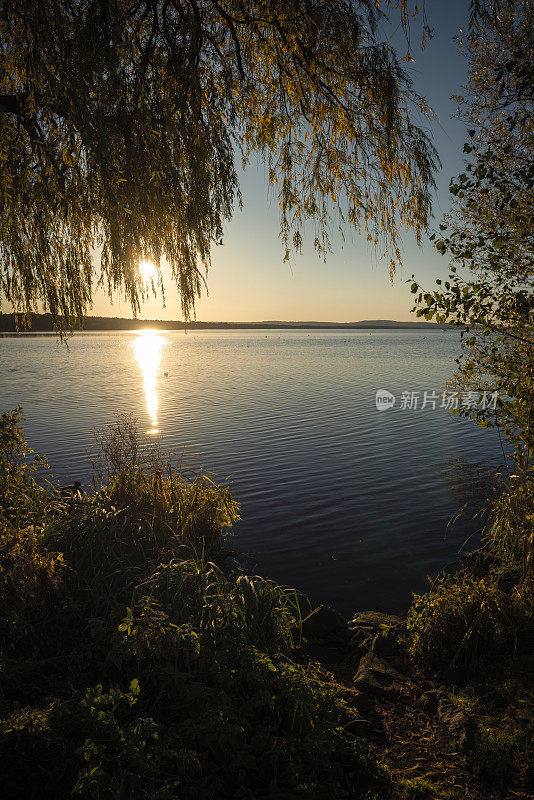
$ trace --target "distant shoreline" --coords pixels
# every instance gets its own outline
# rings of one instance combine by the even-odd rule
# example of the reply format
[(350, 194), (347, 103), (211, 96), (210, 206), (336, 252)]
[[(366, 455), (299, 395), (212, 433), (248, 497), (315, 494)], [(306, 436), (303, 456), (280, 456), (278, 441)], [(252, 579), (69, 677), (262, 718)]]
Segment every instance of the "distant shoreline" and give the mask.
[[(141, 330), (156, 327), (161, 330), (330, 330), (351, 330), (366, 329), (389, 330), (412, 329), (439, 329), (443, 326), (436, 323), (424, 322), (403, 322), (391, 320), (367, 320), (345, 323), (305, 321), (290, 322), (285, 321), (231, 322), (212, 322), (192, 321), (186, 325), (183, 321), (126, 319), (126, 318), (87, 316), (82, 328), (76, 328), (73, 332), (105, 332), (135, 330)], [(36, 314), (32, 316), (31, 327), (23, 328), (20, 315), (18, 321), (15, 314), (0, 314), (0, 333), (19, 334), (26, 334), (54, 332), (54, 328), (50, 314)]]

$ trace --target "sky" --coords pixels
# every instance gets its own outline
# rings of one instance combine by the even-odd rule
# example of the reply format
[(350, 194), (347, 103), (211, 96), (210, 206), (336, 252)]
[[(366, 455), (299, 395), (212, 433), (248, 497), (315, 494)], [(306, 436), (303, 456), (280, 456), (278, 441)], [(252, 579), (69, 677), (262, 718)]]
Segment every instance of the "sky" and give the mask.
[[(344, 243), (333, 237), (333, 250), (325, 263), (314, 251), (311, 241), (305, 238), (302, 255), (293, 255), (290, 263), (283, 263), (283, 248), (279, 236), (279, 213), (277, 197), (269, 186), (263, 166), (256, 163), (239, 176), (243, 198), (243, 210), (236, 209), (225, 230), (223, 247), (213, 247), (211, 266), (207, 277), (208, 291), (196, 304), (196, 319), (204, 321), (253, 321), (276, 320), (354, 321), (372, 319), (411, 320), (413, 300), (407, 282), (413, 272), (421, 285), (431, 288), (435, 279), (446, 274), (447, 262), (426, 239), (420, 248), (408, 231), (402, 235), (403, 268), (390, 280), (387, 260), (379, 260), (365, 240), (347, 229)], [(434, 34), (423, 52), (414, 30), (411, 53), (415, 61), (405, 65), (418, 92), (425, 97), (438, 118), (429, 125), (433, 140), (443, 165), (436, 176), (437, 187), (433, 205), (435, 227), (450, 204), (448, 189), (450, 178), (462, 172), (466, 124), (451, 117), (457, 106), (450, 96), (460, 92), (466, 76), (466, 65), (455, 40), (467, 19), (468, 0), (426, 0), (427, 17)], [(160, 297), (152, 298), (143, 305), (140, 318), (178, 320), (182, 318), (179, 298), (163, 267), (167, 301), (164, 308)], [(129, 305), (117, 294), (111, 303), (104, 291), (98, 291), (90, 315), (132, 317)], [(404, 57), (406, 50), (406, 41), (397, 25), (389, 25), (383, 32)]]

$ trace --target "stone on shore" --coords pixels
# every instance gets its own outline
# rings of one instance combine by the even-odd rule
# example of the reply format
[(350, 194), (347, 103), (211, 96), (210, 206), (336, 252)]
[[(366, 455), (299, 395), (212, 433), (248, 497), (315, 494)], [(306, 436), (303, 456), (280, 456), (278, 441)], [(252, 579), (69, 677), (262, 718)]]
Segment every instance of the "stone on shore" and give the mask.
[(302, 622), (302, 632), (304, 636), (317, 642), (323, 642), (328, 644), (344, 646), (350, 643), (350, 632), (345, 618), (336, 610), (324, 605), (321, 605), (310, 613)]
[(370, 611), (357, 613), (349, 623), (348, 626), (352, 633), (352, 639), (353, 643), (361, 646), (367, 643), (367, 649), (369, 649), (374, 638), (377, 634), (381, 633), (386, 629), (392, 628), (397, 629), (402, 625), (402, 621), (400, 617), (382, 612)]
[(403, 684), (406, 682), (401, 674), (391, 666), (371, 652), (368, 652), (360, 661), (358, 670), (354, 678), (354, 685), (356, 689), (366, 694), (372, 695), (382, 699), (395, 700), (399, 698), (404, 692)]
[(438, 711), (438, 719), (442, 727), (442, 732), (449, 740), (453, 742), (459, 752), (464, 753), (472, 748), (475, 736), (475, 726), (472, 720), (465, 711), (457, 706), (448, 698), (444, 698), (439, 702)]
[(343, 687), (335, 696), (347, 703), (350, 707), (354, 708), (360, 713), (364, 714), (370, 711), (375, 705), (374, 701), (367, 695), (360, 691), (347, 687)]
[(373, 654), (379, 658), (388, 660), (390, 659), (395, 660), (399, 659), (402, 653), (403, 649), (401, 644), (398, 640), (395, 628), (391, 628), (383, 633), (377, 633), (372, 640), (370, 650)]

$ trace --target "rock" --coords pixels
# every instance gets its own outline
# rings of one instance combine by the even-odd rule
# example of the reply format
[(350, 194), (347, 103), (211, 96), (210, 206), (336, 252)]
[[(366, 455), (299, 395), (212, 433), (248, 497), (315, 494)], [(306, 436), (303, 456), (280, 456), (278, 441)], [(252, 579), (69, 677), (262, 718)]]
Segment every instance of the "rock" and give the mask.
[(402, 647), (398, 640), (394, 629), (390, 628), (386, 632), (376, 634), (372, 640), (370, 650), (373, 654), (382, 659), (396, 659), (402, 654)]
[(368, 611), (356, 614), (349, 624), (349, 628), (366, 628), (372, 631), (376, 631), (384, 626), (389, 627), (399, 626), (402, 622), (401, 618), (397, 616), (377, 611)]
[(350, 643), (350, 633), (346, 621), (339, 612), (325, 605), (321, 605), (309, 614), (302, 622), (302, 631), (304, 636), (319, 642), (323, 642), (338, 645), (346, 645)]
[(373, 700), (367, 695), (360, 691), (346, 687), (345, 687), (339, 691), (336, 696), (346, 702), (349, 706), (358, 710), (359, 712), (364, 714), (371, 710), (374, 706)]
[(438, 707), (438, 718), (445, 736), (456, 745), (458, 752), (463, 753), (471, 749), (474, 743), (475, 733), (475, 726), (473, 721), (464, 710), (455, 705), (449, 698), (444, 698), (440, 700)]
[(357, 613), (349, 623), (349, 628), (352, 632), (352, 642), (369, 649), (373, 640), (378, 633), (382, 633), (385, 628), (399, 628), (402, 624), (402, 620), (397, 616), (375, 611)]
[(356, 689), (370, 695), (391, 700), (398, 699), (404, 692), (403, 684), (405, 683), (403, 676), (388, 664), (370, 652), (361, 659), (358, 670), (354, 678), (354, 684)]
[(83, 493), (83, 487), (81, 482), (76, 481), (72, 484), (58, 487), (58, 493), (63, 497), (69, 497), (74, 495)]
[(366, 718), (358, 716), (359, 717), (354, 717), (347, 723), (343, 726), (345, 731), (357, 737), (366, 738), (370, 736), (374, 733), (374, 725)]
[(339, 647), (336, 643), (321, 643), (311, 640), (307, 640), (300, 645), (300, 652), (306, 661), (311, 662), (318, 662), (324, 667), (328, 669), (338, 664), (340, 660)]

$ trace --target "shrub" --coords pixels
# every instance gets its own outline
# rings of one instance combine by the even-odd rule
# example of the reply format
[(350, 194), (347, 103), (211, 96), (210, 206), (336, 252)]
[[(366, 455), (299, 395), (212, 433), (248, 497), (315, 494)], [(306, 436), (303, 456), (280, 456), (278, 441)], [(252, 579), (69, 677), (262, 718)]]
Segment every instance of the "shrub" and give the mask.
[(65, 564), (61, 553), (48, 551), (43, 547), (36, 527), (31, 525), (21, 529), (14, 528), (7, 520), (0, 519), (0, 615), (4, 624), (4, 635), (6, 625), (15, 625), (22, 629), (34, 622), (38, 611), (42, 612), (57, 595), (64, 573)]
[(495, 657), (501, 651), (513, 653), (519, 641), (527, 643), (529, 634), (533, 629), (532, 598), (501, 589), (503, 573), (491, 572), (483, 577), (475, 577), (467, 568), (455, 574), (439, 578), (427, 595), (415, 596), (408, 614), (407, 626), (410, 636), (411, 656), (434, 668), (445, 668), (458, 665), (473, 667)]
[(170, 456), (162, 453), (158, 444), (142, 441), (136, 420), (131, 415), (117, 415), (116, 423), (98, 432), (99, 454), (94, 461), (95, 483), (101, 501), (108, 507), (127, 509), (129, 514), (140, 518), (145, 529), (149, 530), (157, 548), (173, 552), (179, 544), (188, 544), (198, 552), (212, 552), (221, 546), (221, 538), (239, 518), (237, 505), (226, 486), (217, 484), (208, 474), (191, 475), (183, 468), (180, 460), (173, 464)]
[[(69, 636), (55, 658), (65, 659), (62, 674), (54, 687), (43, 680), (40, 698), (30, 705), (20, 705), (21, 692), (15, 688), (0, 706), (0, 758), (9, 766), (4, 779), (3, 796), (61, 800), (74, 794), (82, 797), (189, 798), (291, 797), (296, 798), (390, 797), (394, 789), (389, 778), (372, 760), (366, 746), (346, 731), (356, 713), (335, 698), (335, 688), (323, 680), (315, 670), (291, 663), (285, 616), (279, 621), (278, 643), (287, 650), (281, 654), (275, 637), (266, 643), (266, 633), (242, 611), (242, 578), (222, 577), (211, 564), (187, 562), (173, 565), (173, 579), (156, 575), (143, 586), (153, 594), (140, 596), (119, 622), (106, 619), (81, 620), (76, 639)], [(277, 610), (286, 608), (283, 589), (268, 585), (272, 620), (263, 608), (261, 618), (273, 632)], [(262, 597), (261, 579), (255, 578), (258, 594)], [(268, 644), (270, 655), (256, 645)], [(181, 572), (180, 591), (175, 589)], [(98, 675), (99, 683), (87, 682)], [(42, 662), (43, 678), (48, 666)], [(49, 701), (53, 687), (56, 699)]]
[(532, 661), (525, 663), (526, 673), (517, 676), (517, 682), (508, 679), (508, 683), (513, 683), (518, 704), (503, 711), (492, 709), (482, 718), (478, 727), (475, 745), (467, 760), (469, 768), (489, 786), (512, 787), (519, 790), (518, 794), (531, 797), (534, 790), (534, 721), (525, 717), (518, 719), (517, 714), (518, 707), (532, 707)]
[(509, 778), (514, 770), (516, 756), (518, 748), (518, 735), (508, 731), (496, 730), (481, 730), (478, 735), (476, 743), (469, 757), (470, 766), (474, 773), (494, 785), (499, 783)]
[(459, 665), (471, 667), (493, 660), (500, 653), (506, 652), (510, 657), (517, 650), (525, 649), (534, 632), (534, 494), (525, 483), (505, 491), (496, 501), (493, 507), (491, 520), (486, 536), (486, 547), (491, 567), (481, 570), (473, 564), (458, 570), (455, 574), (440, 576), (427, 594), (414, 597), (408, 616), (412, 656), (425, 664), (437, 668)]
[(521, 580), (532, 583), (534, 579), (534, 491), (525, 483), (506, 491), (497, 499), (494, 509), (493, 521), (488, 534), (488, 542), (492, 551), (498, 555), (503, 562), (517, 566), (521, 569)]
[[(145, 800), (237, 800), (260, 796), (266, 800), (328, 800), (354, 797), (387, 800), (395, 794), (392, 781), (370, 756), (366, 745), (349, 732), (357, 713), (335, 697), (336, 689), (314, 668), (293, 664), (291, 658), (300, 634), (300, 597), (257, 576), (236, 575), (224, 567), (222, 537), (238, 514), (227, 488), (162, 467), (159, 454), (138, 449), (134, 424), (110, 431), (110, 449), (94, 495), (73, 494), (66, 499), (52, 486), (42, 490), (33, 476), (13, 484), (8, 517), (0, 520), (0, 613), (4, 634), (0, 640), (0, 762), (2, 766), (2, 797), (35, 800), (66, 800), (70, 797)], [(15, 417), (15, 442), (22, 431)], [(15, 608), (18, 624), (11, 624)]]
[(48, 466), (45, 458), (31, 449), (24, 435), (23, 422), (24, 418), (22, 408), (18, 406), (12, 411), (0, 414), (0, 514), (22, 526), (39, 521), (46, 510), (45, 493), (36, 479), (37, 475), (43, 473)]

